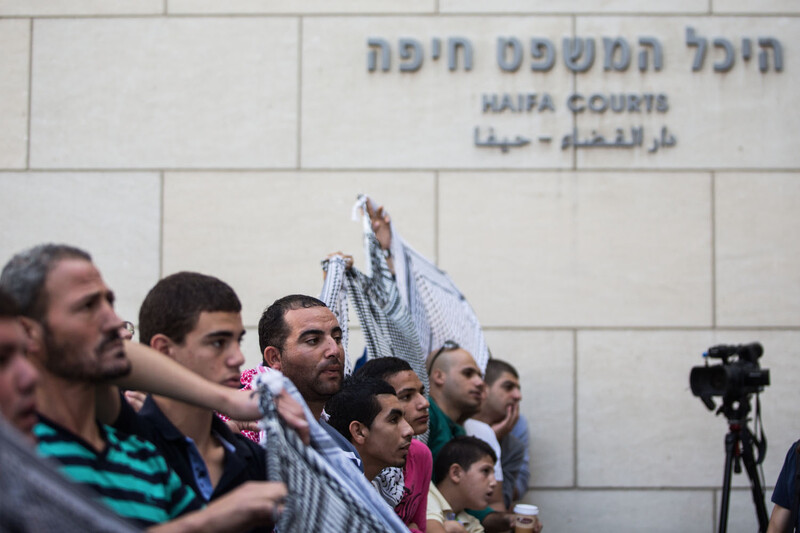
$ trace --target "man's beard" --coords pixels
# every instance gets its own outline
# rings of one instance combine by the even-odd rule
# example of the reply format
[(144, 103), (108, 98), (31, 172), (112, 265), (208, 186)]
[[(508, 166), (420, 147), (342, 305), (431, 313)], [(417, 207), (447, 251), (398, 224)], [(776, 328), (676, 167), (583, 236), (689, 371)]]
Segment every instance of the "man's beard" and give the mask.
[(104, 365), (100, 355), (110, 343), (117, 341), (121, 338), (117, 329), (106, 335), (100, 344), (92, 350), (88, 357), (82, 354), (83, 349), (68, 342), (58, 342), (47, 324), (43, 323), (43, 336), (46, 354), (45, 368), (53, 374), (72, 381), (103, 382), (130, 374), (130, 361), (126, 358), (111, 361)]

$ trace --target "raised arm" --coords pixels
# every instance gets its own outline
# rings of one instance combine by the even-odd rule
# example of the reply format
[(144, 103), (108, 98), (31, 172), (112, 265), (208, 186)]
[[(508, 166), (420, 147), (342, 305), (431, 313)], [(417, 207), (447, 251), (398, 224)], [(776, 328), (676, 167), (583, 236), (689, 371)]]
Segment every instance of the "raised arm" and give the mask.
[(382, 250), (387, 251), (386, 260), (389, 270), (394, 274), (393, 258), (388, 254), (391, 244), (391, 221), (389, 215), (386, 214), (383, 206), (374, 207), (373, 203), (370, 198), (366, 203), (367, 213), (371, 221), (372, 230), (376, 237)]
[[(241, 420), (255, 420), (261, 418), (257, 400), (252, 394), (227, 387), (209, 381), (162, 354), (145, 345), (125, 340), (126, 355), (131, 361), (131, 374), (113, 381), (116, 386), (165, 396), (198, 406), (218, 411)], [(119, 412), (119, 403), (113, 410), (114, 419)], [(113, 396), (119, 402), (119, 395), (115, 393), (109, 397)]]
[[(244, 421), (257, 420), (262, 417), (258, 404), (258, 398), (252, 392), (234, 389), (209, 381), (155, 350), (139, 343), (125, 341), (126, 354), (131, 361), (131, 373), (123, 378), (116, 380), (114, 384), (121, 387), (169, 397), (187, 403), (220, 412), (234, 419)], [(302, 441), (308, 444), (310, 429), (302, 408), (287, 392), (283, 391), (275, 397), (278, 414), (284, 419), (288, 426), (297, 431)], [(104, 396), (110, 404), (104, 409), (111, 422), (119, 415), (119, 393), (115, 392)]]

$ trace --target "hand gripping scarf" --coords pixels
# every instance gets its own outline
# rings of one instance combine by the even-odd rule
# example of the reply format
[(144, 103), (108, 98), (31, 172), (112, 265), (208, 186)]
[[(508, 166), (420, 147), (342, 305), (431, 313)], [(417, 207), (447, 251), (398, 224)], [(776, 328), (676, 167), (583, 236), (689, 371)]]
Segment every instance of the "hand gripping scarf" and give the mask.
[[(347, 351), (349, 302), (355, 307), (364, 335), (368, 359), (393, 355), (408, 362), (428, 391), (429, 385), (425, 362), (429, 353), (439, 348), (447, 340), (454, 340), (473, 355), (479, 367), (484, 372), (489, 355), (480, 325), (471, 307), (449, 277), (403, 241), (392, 222), (392, 241), (390, 247), (397, 276), (392, 276), (374, 232), (365, 207), (370, 200), (366, 195), (360, 195), (352, 211), (353, 220), (358, 220), (357, 211), (361, 210), (366, 255), (369, 260), (366, 274), (354, 268), (347, 269), (343, 257), (336, 255), (322, 262), (327, 274), (320, 298), (335, 314), (343, 331), (343, 343), (345, 347), (345, 372), (348, 376), (352, 371)], [(395, 507), (403, 496), (403, 469), (387, 468), (372, 482), (388, 504)], [(428, 432), (418, 437), (422, 442), (427, 442)]]
[[(287, 486), (289, 495), (284, 511), (278, 518), (276, 528), (280, 533), (306, 533), (310, 531), (324, 531), (358, 533), (403, 532), (409, 531), (399, 518), (374, 490), (359, 469), (347, 458), (322, 427), (313, 420), (313, 416), (294, 386), (278, 372), (266, 372), (255, 377), (254, 390), (258, 391), (260, 406), (264, 417), (261, 422), (266, 434), (267, 478), (272, 481), (283, 481)], [(311, 431), (311, 446), (305, 446), (295, 432), (284, 427), (280, 421), (273, 398), (283, 388), (303, 406)]]
[[(348, 308), (351, 303), (355, 309), (363, 330), (368, 359), (386, 356), (395, 356), (408, 362), (427, 390), (428, 380), (425, 364), (427, 353), (423, 351), (419, 341), (413, 319), (401, 299), (394, 277), (389, 269), (378, 242), (365, 215), (364, 219), (365, 247), (369, 262), (366, 275), (354, 267), (347, 269), (343, 257), (336, 255), (322, 263), (327, 273), (320, 298), (335, 314), (343, 331), (343, 345), (347, 342), (349, 326)], [(352, 371), (346, 352), (345, 363), (345, 373), (349, 375)]]

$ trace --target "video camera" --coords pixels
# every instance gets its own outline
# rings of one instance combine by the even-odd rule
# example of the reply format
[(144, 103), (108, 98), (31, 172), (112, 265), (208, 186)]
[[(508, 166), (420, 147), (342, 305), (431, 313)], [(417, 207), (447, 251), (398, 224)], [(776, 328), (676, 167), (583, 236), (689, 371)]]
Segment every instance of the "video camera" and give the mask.
[(692, 393), (700, 398), (709, 410), (713, 410), (715, 406), (711, 396), (723, 396), (723, 405), (718, 412), (735, 409), (734, 402), (744, 405), (750, 394), (761, 392), (770, 383), (769, 370), (760, 368), (758, 360), (763, 355), (763, 347), (758, 342), (744, 345), (720, 345), (709, 348), (707, 352), (703, 354), (704, 358), (718, 358), (722, 360), (722, 364), (709, 366), (706, 359), (706, 365), (693, 367), (690, 374), (690, 384)]

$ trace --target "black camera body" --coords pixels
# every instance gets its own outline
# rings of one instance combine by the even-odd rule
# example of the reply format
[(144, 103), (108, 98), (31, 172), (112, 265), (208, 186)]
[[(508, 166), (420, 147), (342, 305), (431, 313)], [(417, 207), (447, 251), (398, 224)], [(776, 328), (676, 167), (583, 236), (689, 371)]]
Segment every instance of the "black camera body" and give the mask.
[(746, 404), (749, 395), (763, 391), (765, 386), (770, 384), (769, 370), (760, 368), (758, 360), (763, 353), (763, 348), (758, 342), (745, 345), (720, 345), (709, 348), (704, 357), (722, 359), (722, 364), (709, 366), (709, 365), (693, 367), (690, 374), (690, 384), (692, 393), (700, 398), (710, 411), (716, 407), (711, 397), (720, 395), (723, 399), (723, 405), (720, 410), (735, 411), (739, 409), (738, 404)]

